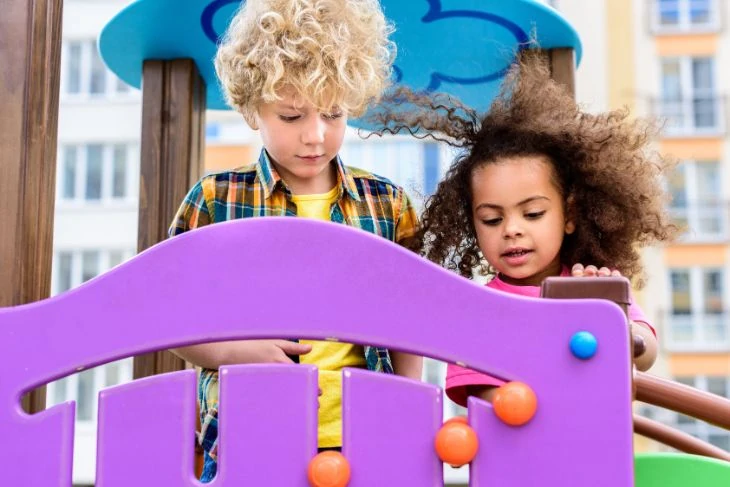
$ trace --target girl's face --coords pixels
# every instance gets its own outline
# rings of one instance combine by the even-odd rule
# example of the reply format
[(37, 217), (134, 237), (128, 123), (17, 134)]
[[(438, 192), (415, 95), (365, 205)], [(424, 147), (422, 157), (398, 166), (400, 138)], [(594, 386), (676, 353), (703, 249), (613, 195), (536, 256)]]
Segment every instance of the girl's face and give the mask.
[(478, 244), (487, 261), (498, 271), (505, 282), (517, 285), (539, 285), (546, 277), (559, 275), (561, 270), (560, 251), (564, 236), (575, 231), (575, 225), (566, 213), (562, 196), (553, 182), (553, 167), (546, 158), (539, 156), (526, 156), (505, 159), (476, 168), (471, 174), (472, 206), (472, 216)]

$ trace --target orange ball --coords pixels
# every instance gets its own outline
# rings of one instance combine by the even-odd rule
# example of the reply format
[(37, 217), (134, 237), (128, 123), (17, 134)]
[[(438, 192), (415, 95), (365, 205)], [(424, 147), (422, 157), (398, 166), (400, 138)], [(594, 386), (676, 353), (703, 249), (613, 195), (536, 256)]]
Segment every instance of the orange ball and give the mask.
[(461, 423), (468, 424), (468, 419), (464, 416), (454, 416), (446, 421), (445, 424), (453, 422), (457, 422)]
[(437, 454), (442, 461), (454, 467), (460, 467), (471, 462), (474, 458), (478, 449), (478, 439), (476, 434), (472, 428), (466, 423), (466, 419), (452, 418), (443, 425), (437, 433), (435, 440), (435, 447)]
[(310, 461), (308, 469), (308, 478), (309, 482), (312, 487), (346, 487), (350, 479), (351, 472), (348, 460), (339, 452), (335, 451), (325, 451), (318, 454)]
[(533, 418), (536, 412), (537, 406), (537, 401), (535, 393), (528, 385), (521, 382), (509, 382), (496, 390), (493, 402), (494, 413), (505, 423), (514, 426), (520, 426), (525, 424)]

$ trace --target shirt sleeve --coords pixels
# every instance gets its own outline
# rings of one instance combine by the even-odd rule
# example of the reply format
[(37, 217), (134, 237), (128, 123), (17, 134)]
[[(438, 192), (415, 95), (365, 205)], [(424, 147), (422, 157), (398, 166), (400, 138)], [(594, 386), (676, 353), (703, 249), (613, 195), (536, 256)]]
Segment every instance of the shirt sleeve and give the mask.
[(635, 303), (633, 296), (631, 296), (631, 301), (629, 305), (628, 312), (628, 317), (630, 321), (643, 323), (647, 325), (654, 335), (655, 337), (657, 336), (656, 331), (652, 323), (648, 319), (639, 305)]
[(407, 194), (401, 188), (400, 193), (400, 209), (395, 224), (395, 242), (401, 245), (406, 246), (407, 241), (413, 237), (414, 237), (418, 223), (416, 212)]
[(203, 184), (203, 179), (192, 187), (183, 200), (168, 230), (168, 235), (171, 237), (175, 236), (195, 228), (210, 224), (213, 220), (208, 203), (206, 199)]
[(468, 369), (454, 364), (447, 364), (446, 389), (446, 394), (452, 401), (466, 408), (468, 396), (467, 391), (469, 386), (494, 386), (498, 387), (504, 384), (505, 382), (495, 377)]

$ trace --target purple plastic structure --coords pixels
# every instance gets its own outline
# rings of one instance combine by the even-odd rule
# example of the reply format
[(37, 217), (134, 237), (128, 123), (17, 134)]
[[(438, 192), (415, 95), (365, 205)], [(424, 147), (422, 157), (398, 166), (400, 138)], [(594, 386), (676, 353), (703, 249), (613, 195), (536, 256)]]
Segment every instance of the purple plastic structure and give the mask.
[[(20, 396), (28, 390), (80, 370), (140, 353), (207, 341), (280, 337), (323, 338), (390, 347), (460, 364), (531, 385), (538, 398), (538, 411), (532, 421), (520, 428), (502, 424), (487, 403), (471, 400), (469, 418), (480, 439), (480, 450), (470, 469), (472, 486), (586, 486), (628, 487), (633, 485), (632, 431), (628, 332), (620, 307), (600, 300), (539, 300), (501, 294), (460, 278), (374, 235), (337, 224), (286, 218), (265, 218), (222, 223), (191, 232), (155, 246), (112, 271), (57, 297), (28, 305), (0, 309), (0, 426), (4, 439), (0, 447), (2, 486), (71, 486), (74, 404), (66, 403), (30, 417), (20, 409)], [(211, 486), (307, 486), (306, 466), (316, 452), (317, 370), (306, 366), (248, 365), (221, 369), (220, 473)], [(432, 442), (441, 423), (442, 393), (434, 386), (360, 370), (346, 370), (343, 395), (344, 453), (353, 468), (350, 486), (443, 486), (442, 468)], [(97, 486), (197, 486), (193, 475), (194, 371), (185, 371), (136, 381), (100, 393)], [(586, 361), (573, 357), (568, 346), (572, 334), (585, 329), (598, 339), (598, 354)]]

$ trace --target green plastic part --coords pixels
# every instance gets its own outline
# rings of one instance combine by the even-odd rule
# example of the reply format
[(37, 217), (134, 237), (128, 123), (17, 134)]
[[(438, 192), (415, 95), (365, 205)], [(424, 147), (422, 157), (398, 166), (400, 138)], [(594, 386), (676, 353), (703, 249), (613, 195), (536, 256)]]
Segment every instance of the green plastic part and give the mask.
[(635, 455), (635, 487), (730, 487), (730, 462), (695, 455), (672, 453), (649, 453)]

